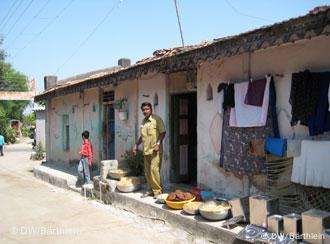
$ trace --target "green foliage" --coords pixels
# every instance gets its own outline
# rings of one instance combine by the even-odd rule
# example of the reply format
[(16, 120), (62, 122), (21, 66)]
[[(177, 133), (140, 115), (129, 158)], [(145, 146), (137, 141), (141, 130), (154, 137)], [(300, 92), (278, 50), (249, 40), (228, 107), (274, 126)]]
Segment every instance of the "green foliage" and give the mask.
[(36, 120), (36, 116), (35, 112), (33, 112), (27, 115), (23, 115), (23, 125), (30, 126), (33, 124), (34, 124), (35, 120)]
[(126, 151), (124, 155), (123, 156), (127, 164), (135, 176), (139, 176), (143, 174), (144, 164), (144, 160), (142, 151), (137, 151), (136, 155), (134, 155), (132, 151)]
[(31, 126), (35, 126), (35, 122), (36, 116), (35, 112), (33, 112), (27, 115), (23, 115), (23, 123), (21, 129), (21, 130), (23, 137), (29, 137), (31, 132), (30, 131)]
[(5, 141), (8, 143), (10, 143), (14, 144), (16, 141), (16, 131), (12, 128), (6, 128), (4, 136), (5, 137)]
[(26, 106), (29, 102), (27, 101), (0, 101), (0, 109), (3, 109), (4, 112), (5, 110), (6, 116), (9, 120), (10, 119), (22, 120), (23, 112)]
[[(0, 91), (27, 91), (29, 90), (27, 81), (27, 77), (18, 71), (13, 68), (11, 64), (5, 62), (5, 57), (6, 57), (4, 49), (0, 49)], [(23, 112), (26, 106), (30, 102), (26, 101), (0, 101), (0, 133), (5, 134), (9, 123), (9, 119), (14, 119), (21, 120)], [(3, 40), (0, 37), (0, 46)], [(10, 131), (8, 134), (10, 135)]]
[(28, 127), (22, 126), (21, 128), (21, 132), (23, 137), (28, 137), (30, 133), (30, 129)]
[(126, 111), (127, 109), (127, 104), (128, 100), (125, 96), (125, 98), (123, 98), (115, 100), (114, 107), (116, 109), (120, 111)]
[(45, 151), (41, 142), (40, 142), (36, 145), (35, 150), (36, 153), (32, 155), (31, 159), (34, 160), (43, 160), (44, 158), (44, 153)]
[(4, 136), (5, 136), (5, 132), (7, 128), (9, 123), (9, 119), (8, 119), (4, 110), (0, 107), (0, 134)]

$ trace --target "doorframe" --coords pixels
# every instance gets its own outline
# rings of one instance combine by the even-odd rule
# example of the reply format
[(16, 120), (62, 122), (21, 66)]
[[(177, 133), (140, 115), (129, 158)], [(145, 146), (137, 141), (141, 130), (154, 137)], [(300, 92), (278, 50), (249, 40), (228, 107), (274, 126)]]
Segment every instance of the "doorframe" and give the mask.
[[(170, 155), (170, 175), (169, 179), (171, 183), (181, 183), (179, 177), (178, 172), (176, 172), (174, 153), (174, 112), (173, 101), (175, 96), (186, 95), (195, 95), (196, 99), (196, 182), (197, 180), (197, 172), (198, 174), (197, 168), (198, 170), (197, 163), (198, 159), (197, 150), (197, 120), (198, 116), (197, 105), (197, 91), (189, 91), (187, 92), (170, 93), (169, 96), (169, 107), (170, 113), (169, 120), (170, 130), (170, 134), (169, 138), (170, 142), (169, 141), (170, 149), (169, 151)], [(189, 167), (188, 169), (188, 176), (189, 174)], [(188, 151), (189, 153), (189, 148)]]
[[(106, 116), (108, 116), (109, 110), (108, 108), (105, 108), (110, 105), (110, 106), (114, 104), (114, 99), (110, 101), (104, 101), (104, 93), (111, 92), (113, 92), (113, 99), (115, 96), (115, 91), (113, 90), (104, 90), (103, 89), (101, 98), (102, 97), (101, 101), (102, 107), (101, 111), (102, 123), (102, 130), (101, 128), (102, 133), (101, 140), (102, 140), (101, 149), (102, 150), (101, 155), (101, 159), (104, 160), (108, 160), (109, 158), (109, 151), (110, 149), (105, 150), (106, 145), (108, 142), (107, 143), (108, 138), (106, 136), (107, 129), (106, 128), (107, 124), (106, 123), (108, 119)], [(115, 134), (114, 137), (114, 149), (113, 153), (114, 159), (116, 158), (115, 151), (116, 151), (115, 144)], [(114, 115), (114, 127), (116, 123), (115, 117), (115, 113)]]

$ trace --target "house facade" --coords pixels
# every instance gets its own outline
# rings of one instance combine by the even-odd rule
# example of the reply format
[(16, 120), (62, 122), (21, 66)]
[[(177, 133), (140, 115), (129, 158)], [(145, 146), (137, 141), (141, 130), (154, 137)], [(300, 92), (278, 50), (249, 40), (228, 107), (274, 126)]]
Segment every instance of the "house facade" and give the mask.
[(36, 116), (36, 121), (35, 119), (36, 125), (36, 139), (36, 144), (42, 143), (41, 144), (44, 149), (45, 147), (46, 136), (45, 131), (45, 119), (46, 121), (45, 107), (40, 105), (34, 104), (33, 111), (35, 112)]
[[(330, 61), (326, 54), (330, 52), (330, 41), (329, 8), (322, 8), (303, 16), (231, 37), (202, 43), (200, 45), (156, 51), (153, 56), (133, 65), (117, 67), (73, 77), (59, 82), (46, 90), (34, 99), (47, 101), (46, 118), (46, 142), (47, 160), (63, 164), (79, 159), (79, 151), (81, 143), (81, 132), (89, 129), (92, 142), (95, 162), (107, 159), (117, 159), (121, 162), (123, 153), (132, 148), (139, 135), (140, 124), (143, 118), (140, 108), (141, 102), (150, 102), (153, 106), (153, 112), (163, 118), (167, 132), (164, 142), (164, 153), (161, 174), (164, 185), (171, 182), (194, 185), (228, 195), (248, 195), (259, 192), (265, 192), (266, 174), (247, 175), (226, 171), (220, 165), (221, 146), (223, 133), (223, 114), (220, 110), (218, 87), (221, 83), (248, 81), (252, 78), (258, 79), (268, 74), (273, 77), (276, 91), (276, 107), (279, 130), (281, 138), (310, 138), (307, 127), (299, 125), (292, 127), (290, 123), (291, 106), (289, 100), (292, 74), (307, 69), (314, 72), (330, 71)], [(127, 119), (121, 120), (114, 106), (115, 101), (127, 97)], [(321, 137), (326, 140), (330, 140), (329, 134), (325, 133)]]

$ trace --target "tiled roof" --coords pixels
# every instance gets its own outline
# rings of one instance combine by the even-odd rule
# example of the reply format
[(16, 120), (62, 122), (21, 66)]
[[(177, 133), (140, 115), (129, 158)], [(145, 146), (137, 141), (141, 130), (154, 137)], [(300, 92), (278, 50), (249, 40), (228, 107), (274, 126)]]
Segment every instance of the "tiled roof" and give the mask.
[(172, 56), (181, 53), (193, 50), (193, 49), (197, 49), (208, 45), (212, 43), (212, 41), (204, 41), (199, 44), (195, 45), (191, 45), (182, 47), (176, 47), (167, 49), (163, 49), (157, 50), (153, 52), (153, 56), (144, 58), (143, 59), (136, 62), (136, 64), (141, 64), (153, 61), (158, 60), (162, 58)]
[(111, 73), (96, 77), (90, 77), (73, 81), (67, 81), (66, 84), (52, 90), (48, 90), (35, 97), (35, 100), (39, 100), (46, 99), (52, 96), (67, 94), (88, 88), (110, 84), (116, 84), (120, 81), (130, 79), (134, 79), (150, 71), (167, 72), (173, 72), (182, 70), (195, 69), (197, 64), (219, 58), (228, 57), (271, 47), (306, 39), (310, 39), (317, 36), (330, 34), (330, 6), (322, 6), (313, 9), (306, 15), (250, 31), (242, 33), (238, 35), (222, 38), (209, 42), (203, 42), (198, 45), (157, 50), (152, 57), (145, 58), (128, 67), (115, 70)]
[(119, 70), (123, 69), (123, 67), (119, 66), (115, 66), (113, 67), (108, 68), (92, 71), (87, 73), (81, 74), (74, 76), (61, 80), (57, 81), (57, 86), (48, 89), (42, 93), (54, 91), (61, 88), (61, 89), (70, 86), (75, 85), (90, 79), (96, 79), (116, 72)]

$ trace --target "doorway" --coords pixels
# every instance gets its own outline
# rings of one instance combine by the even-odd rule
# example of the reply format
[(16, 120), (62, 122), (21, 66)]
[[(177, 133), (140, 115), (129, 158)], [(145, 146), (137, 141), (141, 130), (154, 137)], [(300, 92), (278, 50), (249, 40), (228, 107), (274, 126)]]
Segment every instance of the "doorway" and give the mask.
[(171, 155), (172, 163), (171, 172), (172, 170), (171, 179), (172, 182), (177, 183), (196, 184), (197, 180), (197, 98), (196, 93), (186, 93), (188, 94), (171, 95)]
[(115, 159), (115, 120), (114, 99), (114, 91), (109, 91), (111, 92), (107, 92), (103, 93), (103, 112), (104, 110), (103, 117), (104, 124), (103, 129), (103, 153), (102, 158), (105, 159)]

